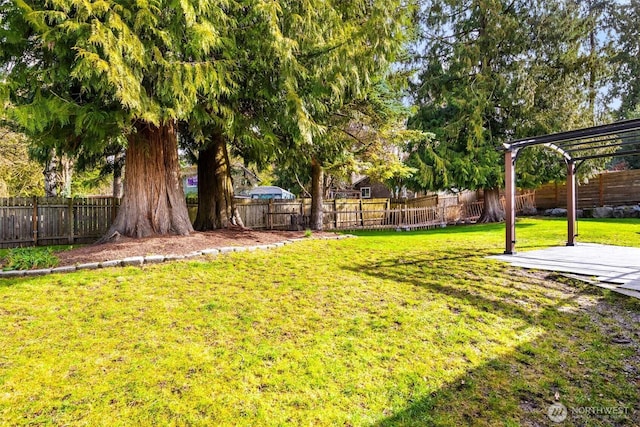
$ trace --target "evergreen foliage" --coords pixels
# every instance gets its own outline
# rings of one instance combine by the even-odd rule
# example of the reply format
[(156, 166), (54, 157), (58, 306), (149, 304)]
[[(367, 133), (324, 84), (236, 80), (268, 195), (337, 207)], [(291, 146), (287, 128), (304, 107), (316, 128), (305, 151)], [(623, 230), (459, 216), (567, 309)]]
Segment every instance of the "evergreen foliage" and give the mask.
[[(425, 2), (422, 18), (424, 32), (417, 58), (423, 68), (413, 89), (420, 111), (409, 121), (413, 128), (435, 132), (436, 143), (432, 145), (419, 144), (412, 147), (408, 164), (418, 169), (413, 182), (414, 188), (426, 189), (493, 189), (503, 185), (502, 155), (497, 149), (502, 143), (516, 138), (572, 129), (594, 123), (589, 106), (589, 73), (603, 62), (602, 58), (594, 59), (584, 47), (593, 28), (593, 19), (583, 15), (575, 3), (550, 0), (541, 2), (491, 0), (466, 2), (461, 1)], [(551, 154), (529, 149), (523, 152), (518, 165), (519, 185), (531, 186), (558, 177), (563, 169), (556, 166), (560, 161)]]
[(24, 136), (4, 128), (0, 128), (0, 197), (16, 197), (41, 196), (43, 192), (42, 171), (41, 166), (36, 162), (29, 159), (27, 141)]

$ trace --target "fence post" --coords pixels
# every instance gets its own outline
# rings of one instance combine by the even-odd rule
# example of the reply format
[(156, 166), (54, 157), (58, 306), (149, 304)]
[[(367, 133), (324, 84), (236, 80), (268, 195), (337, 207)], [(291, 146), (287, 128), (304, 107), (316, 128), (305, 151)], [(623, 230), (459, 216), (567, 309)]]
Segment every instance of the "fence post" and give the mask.
[(599, 206), (604, 206), (604, 178), (602, 173), (600, 173), (599, 176)]
[(273, 219), (272, 215), (273, 211), (273, 199), (269, 199), (267, 214), (267, 225), (270, 230), (274, 229), (273, 228)]
[(69, 198), (67, 199), (68, 215), (68, 228), (69, 226), (68, 235), (68, 240), (69, 244), (73, 244), (74, 242), (74, 221), (73, 202), (73, 198)]
[(364, 224), (364, 219), (363, 204), (362, 199), (359, 199), (359, 205), (361, 220), (361, 226), (364, 227), (365, 223)]
[(337, 201), (334, 196), (333, 204), (334, 218), (334, 228), (337, 229), (338, 229), (338, 220), (337, 205)]
[(386, 210), (385, 217), (383, 220), (383, 225), (389, 225), (386, 223), (390, 222), (390, 219), (392, 215), (391, 212), (391, 202), (390, 198), (387, 198), (386, 203)]
[(33, 242), (34, 246), (37, 246), (38, 236), (38, 211), (37, 196), (33, 196), (33, 207), (32, 222), (32, 226)]

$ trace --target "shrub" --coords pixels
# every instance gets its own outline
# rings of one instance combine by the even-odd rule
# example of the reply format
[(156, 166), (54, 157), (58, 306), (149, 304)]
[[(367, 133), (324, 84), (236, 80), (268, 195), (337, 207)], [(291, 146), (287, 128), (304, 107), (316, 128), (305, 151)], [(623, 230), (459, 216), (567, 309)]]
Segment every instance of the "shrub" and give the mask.
[(58, 265), (59, 259), (53, 254), (53, 250), (50, 248), (15, 248), (8, 251), (6, 255), (3, 270), (25, 270), (37, 268), (50, 268)]

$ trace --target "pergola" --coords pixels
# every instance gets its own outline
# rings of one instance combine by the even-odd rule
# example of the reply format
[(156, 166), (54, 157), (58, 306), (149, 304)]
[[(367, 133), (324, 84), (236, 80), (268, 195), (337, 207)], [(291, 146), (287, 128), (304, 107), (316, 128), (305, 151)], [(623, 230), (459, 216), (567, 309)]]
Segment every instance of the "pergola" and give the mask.
[(570, 131), (515, 140), (503, 144), (505, 167), (505, 195), (506, 237), (505, 254), (515, 254), (515, 199), (516, 185), (515, 166), (519, 153), (525, 148), (535, 146), (541, 146), (554, 151), (561, 155), (567, 167), (567, 209), (568, 231), (567, 246), (574, 246), (576, 234), (576, 212), (577, 208), (576, 191), (576, 172), (585, 161), (592, 159), (640, 154), (640, 150), (633, 147), (640, 143), (640, 119), (635, 119)]

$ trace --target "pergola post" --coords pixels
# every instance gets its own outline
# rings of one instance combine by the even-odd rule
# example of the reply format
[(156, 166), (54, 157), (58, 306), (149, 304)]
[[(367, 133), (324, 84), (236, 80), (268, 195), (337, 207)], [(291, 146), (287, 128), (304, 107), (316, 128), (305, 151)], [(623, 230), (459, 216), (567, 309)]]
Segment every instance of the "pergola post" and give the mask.
[(567, 181), (566, 185), (567, 191), (567, 211), (568, 231), (567, 246), (575, 246), (576, 226), (576, 214), (577, 210), (576, 189), (576, 182), (575, 173), (576, 169), (574, 160), (569, 160), (566, 162), (567, 166)]
[(505, 152), (505, 212), (506, 234), (505, 249), (504, 254), (515, 254), (515, 207), (515, 166), (514, 151), (508, 148)]

